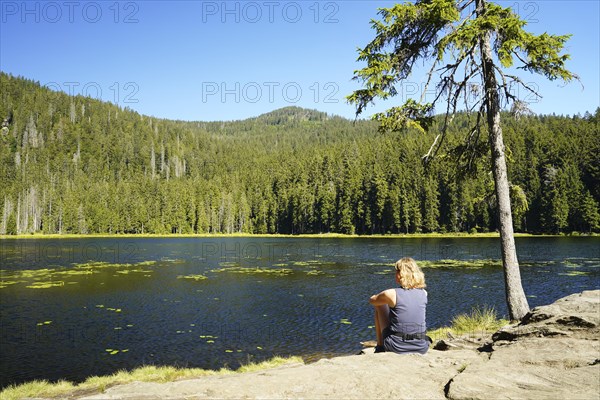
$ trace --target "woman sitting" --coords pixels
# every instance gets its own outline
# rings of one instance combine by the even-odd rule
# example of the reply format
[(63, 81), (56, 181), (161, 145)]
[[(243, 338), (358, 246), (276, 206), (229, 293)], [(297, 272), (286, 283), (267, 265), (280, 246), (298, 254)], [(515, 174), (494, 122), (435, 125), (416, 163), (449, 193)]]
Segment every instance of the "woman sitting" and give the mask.
[(403, 258), (395, 263), (395, 279), (400, 287), (385, 290), (378, 294), (371, 296), (369, 301), (375, 308), (375, 326), (377, 337), (377, 346), (374, 352), (415, 353), (424, 354), (428, 351), (430, 340), (426, 335), (426, 315), (427, 295), (424, 274), (412, 258)]

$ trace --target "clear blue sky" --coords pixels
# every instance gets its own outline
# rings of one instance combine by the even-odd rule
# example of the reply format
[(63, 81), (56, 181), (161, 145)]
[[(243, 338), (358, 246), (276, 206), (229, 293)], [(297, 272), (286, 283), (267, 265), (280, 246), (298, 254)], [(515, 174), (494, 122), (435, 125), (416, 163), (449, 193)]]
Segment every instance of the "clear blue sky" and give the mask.
[[(47, 86), (76, 94), (86, 94), (129, 107), (141, 113), (163, 118), (189, 120), (226, 120), (247, 118), (289, 105), (311, 108), (351, 118), (355, 109), (344, 100), (359, 85), (351, 80), (354, 70), (362, 66), (356, 62), (356, 47), (365, 45), (374, 36), (368, 21), (376, 16), (377, 9), (395, 3), (380, 1), (117, 1), (49, 1), (29, 2), (0, 0), (0, 67), (2, 71), (34, 79)], [(580, 76), (582, 82), (565, 85), (526, 73), (522, 74), (524, 81), (534, 83), (544, 98), (533, 103), (526, 93), (517, 93), (537, 113), (575, 114), (594, 111), (600, 104), (599, 76), (600, 72), (600, 2), (596, 0), (582, 1), (520, 1), (500, 2), (505, 6), (513, 6), (528, 23), (528, 29), (536, 33), (574, 34), (566, 47), (572, 58), (568, 67)], [(419, 91), (420, 77), (416, 76), (403, 87), (403, 95), (391, 102), (379, 103), (367, 110), (366, 116), (400, 102), (412, 92)]]

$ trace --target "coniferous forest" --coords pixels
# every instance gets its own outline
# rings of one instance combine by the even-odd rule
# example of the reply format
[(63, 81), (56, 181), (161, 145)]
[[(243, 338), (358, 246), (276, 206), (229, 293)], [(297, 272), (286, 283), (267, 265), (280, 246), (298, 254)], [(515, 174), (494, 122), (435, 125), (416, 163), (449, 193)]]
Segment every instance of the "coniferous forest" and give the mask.
[[(173, 121), (144, 116), (125, 108), (90, 98), (52, 91), (33, 81), (0, 73), (0, 234), (61, 233), (320, 233), (376, 234), (430, 232), (487, 232), (496, 230), (496, 209), (487, 143), (479, 143), (479, 156), (473, 159), (462, 150), (470, 124), (468, 114), (457, 114), (443, 148), (432, 162), (424, 164), (421, 157), (428, 152), (436, 133), (400, 132), (379, 133), (375, 122), (362, 120), (354, 121), (312, 110), (289, 107), (246, 120), (229, 122), (195, 122)], [(547, 233), (600, 232), (600, 108), (594, 112), (570, 117), (550, 115), (502, 115), (515, 227), (516, 232)]]

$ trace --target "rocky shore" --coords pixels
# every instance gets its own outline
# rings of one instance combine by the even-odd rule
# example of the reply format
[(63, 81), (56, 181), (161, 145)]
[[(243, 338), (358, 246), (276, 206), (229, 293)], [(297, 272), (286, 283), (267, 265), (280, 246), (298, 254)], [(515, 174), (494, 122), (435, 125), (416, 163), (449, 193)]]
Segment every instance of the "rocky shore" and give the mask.
[(600, 289), (574, 294), (558, 300), (552, 304), (535, 308), (518, 324), (504, 327), (487, 340), (473, 341), (462, 338), (452, 338), (440, 342), (424, 356), (366, 352), (361, 355), (324, 359), (312, 364), (298, 364), (259, 372), (207, 377), (161, 384), (136, 382), (107, 389), (104, 393), (79, 398), (90, 399), (241, 399), (317, 398), (322, 399), (406, 399), (410, 398), (429, 399), (600, 399)]

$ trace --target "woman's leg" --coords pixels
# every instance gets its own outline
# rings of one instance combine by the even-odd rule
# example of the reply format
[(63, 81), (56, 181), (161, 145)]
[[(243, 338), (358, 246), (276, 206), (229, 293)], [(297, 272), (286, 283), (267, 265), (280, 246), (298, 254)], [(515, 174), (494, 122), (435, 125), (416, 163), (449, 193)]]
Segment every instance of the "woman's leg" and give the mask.
[(379, 306), (375, 306), (375, 326), (377, 341), (377, 346), (383, 346), (383, 330), (390, 325), (389, 316), (389, 306), (385, 305), (381, 305)]

